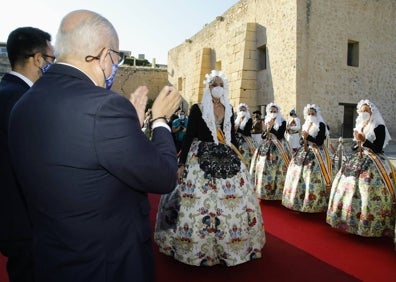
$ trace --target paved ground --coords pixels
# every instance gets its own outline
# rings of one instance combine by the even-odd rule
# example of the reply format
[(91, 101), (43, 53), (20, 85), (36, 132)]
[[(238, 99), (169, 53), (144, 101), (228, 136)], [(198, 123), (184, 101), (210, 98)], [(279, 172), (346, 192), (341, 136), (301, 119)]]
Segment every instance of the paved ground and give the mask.
[[(389, 158), (395, 167), (396, 167), (396, 140), (391, 140), (384, 150), (384, 154)], [(346, 139), (344, 140), (344, 144), (345, 150), (351, 149), (350, 148), (352, 143), (352, 139)], [(336, 150), (339, 143), (338, 144), (338, 139), (332, 138), (331, 139), (331, 143)]]
[(385, 153), (388, 157), (394, 161), (396, 161), (396, 141), (392, 140), (391, 140), (387, 147), (386, 146), (384, 150), (385, 152)]

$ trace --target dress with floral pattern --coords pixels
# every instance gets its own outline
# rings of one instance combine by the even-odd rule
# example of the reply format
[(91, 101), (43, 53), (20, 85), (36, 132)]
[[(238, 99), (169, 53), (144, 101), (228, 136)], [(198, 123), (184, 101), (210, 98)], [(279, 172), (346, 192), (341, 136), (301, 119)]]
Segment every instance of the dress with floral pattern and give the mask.
[(188, 153), (184, 175), (174, 191), (161, 197), (157, 217), (154, 238), (159, 247), (160, 252), (173, 257), (177, 260), (190, 265), (203, 266), (211, 266), (217, 264), (232, 266), (246, 262), (261, 257), (261, 250), (265, 243), (265, 231), (260, 207), (257, 199), (254, 194), (251, 180), (246, 168), (237, 155), (229, 146), (195, 140), (192, 144)]
[(325, 165), (330, 161), (328, 153), (325, 152), (326, 148), (325, 146), (317, 146), (321, 156), (324, 161), (320, 163), (314, 153), (311, 144), (306, 152), (303, 147), (300, 147), (292, 159), (287, 171), (283, 193), (282, 204), (286, 207), (290, 209), (302, 212), (312, 213), (325, 212), (327, 209), (330, 187), (327, 186), (324, 178), (322, 169), (320, 164), (324, 165), (328, 171), (329, 167)]
[(244, 159), (244, 162), (248, 167), (251, 162), (254, 153), (257, 147), (257, 144), (255, 140), (250, 136), (245, 136), (241, 133), (237, 133), (236, 136), (239, 145), (238, 148), (240, 152)]
[[(374, 160), (377, 159), (385, 170), (386, 175), (392, 175), (391, 164), (383, 154), (375, 154), (370, 149), (364, 148), (362, 155), (355, 153), (346, 161), (338, 172), (333, 181), (327, 213), (326, 221), (333, 227), (344, 231), (362, 236), (369, 237), (394, 236), (395, 228), (395, 208), (392, 188), (389, 189)], [(369, 154), (375, 158), (370, 157)]]
[[(254, 179), (255, 191), (258, 198), (265, 200), (281, 200), (287, 171), (291, 156), (290, 146), (284, 138), (277, 140), (275, 135), (271, 134), (271, 138), (265, 138), (255, 152), (250, 165), (250, 173)], [(278, 146), (274, 143), (277, 142)]]
[(242, 130), (241, 126), (239, 126), (235, 134), (236, 139), (238, 144), (238, 149), (240, 152), (243, 158), (244, 163), (249, 167), (249, 165), (257, 145), (256, 141), (252, 138), (251, 134), (253, 121), (252, 118), (248, 118), (247, 122), (246, 123), (243, 128)]

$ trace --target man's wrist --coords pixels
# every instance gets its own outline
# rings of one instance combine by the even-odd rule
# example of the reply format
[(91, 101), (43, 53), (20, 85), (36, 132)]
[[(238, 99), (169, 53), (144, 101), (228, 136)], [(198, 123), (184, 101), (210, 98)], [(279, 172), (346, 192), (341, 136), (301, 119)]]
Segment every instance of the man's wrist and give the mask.
[(167, 117), (165, 116), (158, 116), (160, 117), (155, 117), (149, 121), (151, 122), (149, 123), (153, 123), (158, 120), (162, 120), (166, 122), (167, 122)]
[(150, 120), (150, 123), (149, 123), (152, 130), (153, 130), (158, 127), (164, 127), (168, 129), (170, 133), (172, 131), (167, 122), (167, 117), (165, 116), (160, 116), (162, 117), (157, 117)]

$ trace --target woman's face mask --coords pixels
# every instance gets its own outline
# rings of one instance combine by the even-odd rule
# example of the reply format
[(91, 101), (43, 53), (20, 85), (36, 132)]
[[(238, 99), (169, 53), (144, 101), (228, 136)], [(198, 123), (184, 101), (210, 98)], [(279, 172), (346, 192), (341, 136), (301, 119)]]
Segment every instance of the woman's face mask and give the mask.
[(218, 99), (222, 97), (223, 95), (224, 97), (224, 88), (221, 87), (221, 86), (217, 86), (211, 89), (211, 94), (213, 97)]
[(270, 112), (272, 113), (269, 113), (269, 117), (272, 119), (276, 118), (278, 114), (279, 113), (274, 112)]
[(306, 119), (308, 122), (317, 123), (318, 119), (317, 120), (317, 116), (312, 115), (308, 115)]
[(371, 115), (367, 112), (361, 112), (360, 111), (359, 116), (361, 116), (362, 120), (364, 121), (368, 121), (370, 119)]

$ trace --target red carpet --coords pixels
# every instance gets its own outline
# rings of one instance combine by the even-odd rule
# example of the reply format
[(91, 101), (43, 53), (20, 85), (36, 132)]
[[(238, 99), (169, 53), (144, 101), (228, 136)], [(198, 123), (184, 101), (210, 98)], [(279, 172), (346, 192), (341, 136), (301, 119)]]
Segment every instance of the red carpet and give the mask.
[(367, 238), (345, 233), (332, 228), (325, 222), (325, 214), (303, 214), (286, 209), (278, 202), (265, 202), (261, 203), (267, 231), (278, 237), (331, 265), (364, 281), (396, 281), (396, 253), (393, 242), (393, 238)]
[(360, 280), (325, 263), (317, 259), (303, 251), (290, 245), (270, 234), (267, 234), (267, 241), (263, 258), (229, 268), (221, 266), (209, 267), (204, 268), (191, 266), (180, 263), (169, 257), (156, 252), (156, 273), (158, 282), (167, 281), (183, 282), (185, 281), (194, 282), (211, 281), (215, 282), (229, 281), (247, 281), (251, 282), (276, 281), (321, 281), (325, 282), (330, 281), (336, 282), (359, 281)]
[[(289, 210), (283, 207), (279, 201), (262, 201), (261, 206), (265, 223), (267, 238), (267, 242), (263, 250), (263, 258), (230, 268), (220, 266), (204, 268), (194, 267), (182, 264), (158, 252), (158, 248), (154, 245), (156, 264), (157, 282), (174, 281), (191, 281), (247, 281), (251, 282), (260, 281), (338, 281), (360, 281), (375, 282), (396, 281), (396, 255), (392, 238), (364, 238), (340, 232), (330, 227), (325, 221), (325, 214), (303, 214)], [(159, 199), (158, 195), (150, 195), (152, 206), (152, 224), (154, 224), (154, 218)]]
[[(227, 281), (247, 281), (252, 282), (261, 281), (335, 281), (339, 282), (348, 281), (363, 281), (374, 282), (396, 281), (396, 252), (391, 238), (364, 238), (340, 232), (325, 224), (325, 214), (302, 214), (288, 210), (282, 206), (279, 201), (271, 202), (266, 201), (261, 203), (266, 228), (267, 242), (263, 250), (263, 258), (229, 268), (221, 266), (209, 267), (194, 267), (180, 263), (169, 257), (159, 253), (156, 245), (154, 245), (157, 282), (172, 281), (176, 282), (187, 281), (214, 281), (218, 282)], [(151, 218), (153, 226), (159, 199), (159, 195), (150, 195), (152, 206)], [(0, 282), (8, 282), (5, 270), (5, 258), (0, 256)]]
[(0, 282), (8, 282), (8, 277), (6, 272), (6, 268), (5, 263), (6, 265), (6, 259), (5, 257), (1, 255), (1, 252), (0, 254)]

